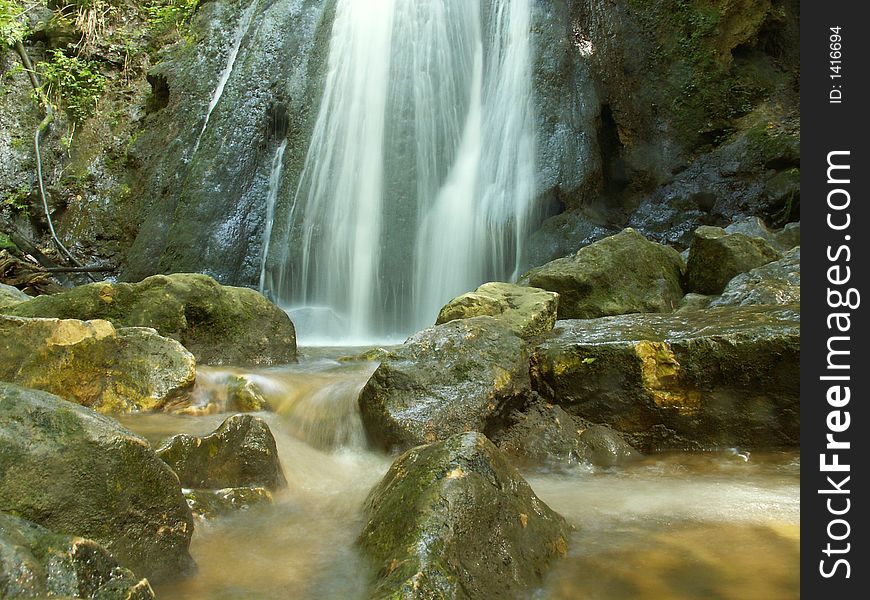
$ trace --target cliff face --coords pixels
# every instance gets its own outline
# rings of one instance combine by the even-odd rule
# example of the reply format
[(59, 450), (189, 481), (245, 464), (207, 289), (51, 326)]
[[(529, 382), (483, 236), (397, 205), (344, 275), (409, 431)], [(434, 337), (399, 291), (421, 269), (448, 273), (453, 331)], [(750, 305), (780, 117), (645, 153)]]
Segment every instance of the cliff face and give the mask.
[[(87, 2), (34, 7), (28, 14), (24, 46), (37, 65), (56, 63), (55, 49), (77, 59), (105, 80), (91, 111), (60, 110), (44, 141), (43, 161), (50, 205), (62, 240), (83, 261), (104, 260), (123, 267), (123, 277), (135, 280), (156, 272), (203, 271), (226, 283), (254, 284), (258, 275), (271, 162), (282, 139), (287, 141), (280, 198), (293, 197), (319, 102), (335, 0), (213, 0), (197, 4), (173, 0), (106, 0), (103, 28), (75, 25)], [(656, 239), (685, 246), (687, 233), (700, 224), (724, 225), (740, 215), (758, 215), (774, 226), (799, 218), (798, 2), (794, 0), (666, 0), (548, 0), (535, 3), (533, 17), (535, 106), (537, 123), (537, 193), (544, 215), (564, 214), (544, 223), (528, 265), (575, 250), (578, 240), (590, 241), (615, 228), (630, 225)], [(32, 134), (43, 115), (15, 51), (4, 45), (0, 62), (0, 119), (5, 133), (0, 140), (0, 227), (45, 240), (46, 228), (36, 187)]]

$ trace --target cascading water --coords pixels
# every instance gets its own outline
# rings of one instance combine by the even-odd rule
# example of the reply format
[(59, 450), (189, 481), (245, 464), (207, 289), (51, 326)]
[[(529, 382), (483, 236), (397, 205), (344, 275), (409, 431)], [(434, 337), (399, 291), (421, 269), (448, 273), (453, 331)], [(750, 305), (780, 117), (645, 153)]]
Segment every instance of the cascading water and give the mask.
[(207, 108), (206, 115), (192, 150), (191, 156), (196, 154), (213, 112), (221, 98), (231, 75), (243, 40), (251, 24), (254, 13), (259, 2), (252, 0), (250, 4), (243, 12), (236, 27), (233, 39), (233, 44), (230, 49), (228, 56), (227, 62), (222, 72), (217, 85)]
[(337, 0), (322, 101), (294, 198), (283, 204), (284, 215), (270, 214), (269, 219), (286, 218), (284, 239), (273, 241), (269, 230), (265, 243), (276, 267), (262, 269), (260, 287), (270, 290), (292, 313), (305, 343), (328, 331), (347, 340), (398, 337), (433, 323), (438, 310), (447, 300), (488, 280), (507, 280), (514, 276), (524, 241), (534, 220), (535, 145), (531, 71), (531, 0)]
[(285, 138), (278, 147), (273, 158), (271, 169), (267, 194), (266, 211), (267, 218), (265, 226), (264, 237), (266, 241), (261, 258), (260, 281), (260, 293), (264, 292), (264, 284), (266, 273), (267, 256), (269, 251), (268, 241), (271, 240), (271, 236), (274, 223), (275, 207), (280, 187), (283, 161), (284, 154), (287, 148), (288, 140)]

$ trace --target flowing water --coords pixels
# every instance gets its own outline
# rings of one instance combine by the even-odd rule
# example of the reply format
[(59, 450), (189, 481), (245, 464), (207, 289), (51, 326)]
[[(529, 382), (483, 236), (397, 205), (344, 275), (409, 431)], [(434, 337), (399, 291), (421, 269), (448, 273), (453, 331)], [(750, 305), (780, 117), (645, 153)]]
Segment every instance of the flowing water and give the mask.
[[(653, 455), (638, 464), (619, 469), (576, 468), (563, 471), (534, 471), (524, 473), (537, 494), (577, 528), (571, 536), (568, 556), (555, 562), (542, 587), (529, 595), (538, 599), (653, 600), (784, 599), (799, 598), (799, 462), (797, 453), (759, 454), (731, 451), (718, 453)], [(199, 402), (219, 402), (227, 376), (244, 374), (260, 388), (275, 412), (262, 413), (275, 435), (288, 486), (271, 506), (258, 506), (230, 517), (197, 523), (190, 551), (200, 567), (195, 578), (157, 590), (160, 599), (350, 599), (367, 597), (374, 572), (353, 543), (362, 527), (361, 508), (366, 495), (388, 468), (392, 458), (366, 449), (355, 399), (377, 364), (368, 362), (338, 361), (328, 357), (355, 353), (321, 349), (295, 366), (254, 371), (204, 369), (199, 373), (196, 394)], [(124, 424), (154, 443), (179, 431), (203, 435), (215, 429), (227, 414), (197, 417), (157, 414), (124, 417)]]
[(534, 223), (535, 144), (532, 87), (531, 0), (337, 0), (322, 101), (293, 201), (286, 204), (288, 226), (285, 239), (273, 240), (270, 229), (264, 242), (281, 267), (263, 271), (260, 286), (272, 292), (299, 323), (300, 339), (309, 344), (317, 333), (344, 340), (396, 339), (432, 323), (444, 302), (487, 281), (514, 278), (524, 241)]

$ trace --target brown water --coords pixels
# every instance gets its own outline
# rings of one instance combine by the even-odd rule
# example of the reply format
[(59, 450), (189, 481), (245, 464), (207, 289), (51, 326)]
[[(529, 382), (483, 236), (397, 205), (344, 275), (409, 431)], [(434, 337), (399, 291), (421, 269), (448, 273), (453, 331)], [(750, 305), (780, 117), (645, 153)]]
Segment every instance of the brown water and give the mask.
[[(799, 462), (797, 454), (747, 454), (734, 452), (656, 455), (626, 469), (578, 468), (562, 472), (526, 472), (527, 479), (539, 496), (576, 526), (568, 556), (556, 563), (541, 588), (529, 594), (535, 599), (646, 600), (784, 599), (799, 598)], [(275, 435), (288, 486), (271, 506), (262, 506), (213, 522), (198, 521), (190, 550), (199, 565), (199, 573), (187, 581), (157, 590), (160, 599), (365, 599), (374, 573), (353, 544), (362, 526), (360, 509), (368, 492), (388, 469), (391, 458), (366, 449), (356, 405), (357, 394), (376, 366), (372, 363), (339, 363), (320, 354), (290, 367), (246, 372), (264, 392), (275, 412), (262, 414)], [(227, 416), (223, 414), (195, 417), (158, 414), (126, 417), (123, 423), (155, 443), (174, 433), (208, 434)], [(203, 402), (220, 393), (229, 370), (204, 369), (199, 373), (197, 394)]]

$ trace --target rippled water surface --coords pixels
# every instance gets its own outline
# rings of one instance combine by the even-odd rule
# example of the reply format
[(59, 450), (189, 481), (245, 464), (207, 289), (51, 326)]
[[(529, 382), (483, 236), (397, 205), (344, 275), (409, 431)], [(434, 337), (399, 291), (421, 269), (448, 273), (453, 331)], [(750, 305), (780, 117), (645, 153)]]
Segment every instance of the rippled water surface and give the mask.
[[(536, 494), (575, 525), (568, 556), (556, 562), (541, 588), (529, 594), (536, 599), (645, 600), (786, 599), (799, 598), (799, 462), (797, 453), (748, 454), (732, 450), (718, 453), (656, 455), (625, 469), (578, 468), (561, 472), (525, 472)], [(320, 350), (295, 366), (251, 372), (203, 369), (198, 378), (198, 395), (220, 395), (221, 383), (228, 373), (248, 375), (263, 391), (275, 412), (261, 413), (274, 432), (289, 488), (275, 495), (275, 505), (257, 507), (220, 520), (197, 523), (190, 551), (199, 565), (198, 575), (184, 582), (157, 589), (160, 599), (365, 599), (374, 573), (353, 543), (362, 527), (361, 506), (368, 492), (388, 469), (392, 458), (366, 449), (355, 397), (377, 364), (365, 362), (339, 362), (327, 357), (351, 352)], [(123, 423), (155, 444), (173, 433), (205, 434), (213, 430), (227, 415), (219, 414), (197, 417), (158, 414), (126, 417)]]

